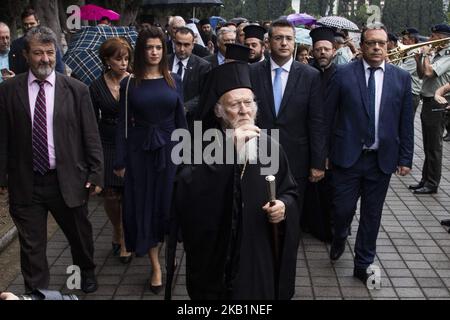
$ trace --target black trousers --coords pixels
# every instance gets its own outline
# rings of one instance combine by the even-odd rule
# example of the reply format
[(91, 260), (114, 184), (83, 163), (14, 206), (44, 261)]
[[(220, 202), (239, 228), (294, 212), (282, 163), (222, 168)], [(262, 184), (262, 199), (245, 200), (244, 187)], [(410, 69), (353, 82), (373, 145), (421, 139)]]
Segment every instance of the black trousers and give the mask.
[(345, 168), (334, 166), (332, 175), (333, 195), (333, 209), (332, 213), (333, 217), (334, 240), (338, 242), (347, 240), (348, 235), (348, 231), (353, 219), (358, 200), (361, 199), (360, 212), (360, 220), (355, 245), (355, 256), (354, 263), (356, 268), (366, 268), (373, 263), (376, 253), (376, 245), (382, 214), (383, 207), (388, 189), (391, 176), (382, 172), (379, 168), (377, 154), (376, 152), (363, 152), (358, 161), (351, 168)]
[(428, 187), (434, 188), (439, 186), (441, 178), (442, 164), (443, 141), (444, 123), (444, 116), (442, 112), (432, 112), (432, 109), (440, 108), (440, 105), (432, 98), (423, 98), (423, 105), (421, 115), (422, 129), (424, 153), (425, 153), (425, 159), (422, 172), (422, 178), (421, 182)]
[(88, 217), (87, 204), (74, 208), (67, 207), (61, 194), (55, 169), (44, 175), (35, 172), (33, 190), (33, 199), (31, 205), (24, 205), (10, 204), (10, 210), (11, 216), (18, 230), (20, 246), (21, 269), (24, 279), (26, 292), (30, 292), (34, 289), (46, 289), (49, 285), (49, 273), (46, 253), (47, 241), (47, 221), (49, 210), (67, 238), (71, 248), (73, 264), (79, 266), (82, 271), (88, 273), (93, 273), (95, 268), (93, 256), (94, 251), (92, 227)]

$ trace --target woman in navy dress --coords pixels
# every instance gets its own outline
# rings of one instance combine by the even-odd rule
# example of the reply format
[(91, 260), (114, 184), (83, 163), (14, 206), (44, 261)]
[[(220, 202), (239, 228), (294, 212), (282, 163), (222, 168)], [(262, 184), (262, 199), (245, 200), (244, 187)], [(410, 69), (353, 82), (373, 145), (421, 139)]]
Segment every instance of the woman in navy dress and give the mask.
[[(176, 166), (171, 160), (171, 152), (176, 142), (171, 142), (171, 135), (174, 130), (180, 128), (187, 128), (183, 105), (182, 86), (181, 79), (176, 75), (169, 72), (164, 33), (160, 29), (152, 27), (140, 31), (136, 44), (134, 59), (134, 78), (124, 78), (121, 84), (119, 125), (116, 138), (117, 144), (115, 171), (118, 176), (124, 177), (124, 196), (123, 221), (126, 249), (140, 255), (149, 254), (151, 266), (151, 279), (148, 287), (156, 294), (162, 290), (162, 273), (159, 258), (159, 250), (167, 228)], [(128, 96), (126, 94), (126, 88), (129, 80)]]

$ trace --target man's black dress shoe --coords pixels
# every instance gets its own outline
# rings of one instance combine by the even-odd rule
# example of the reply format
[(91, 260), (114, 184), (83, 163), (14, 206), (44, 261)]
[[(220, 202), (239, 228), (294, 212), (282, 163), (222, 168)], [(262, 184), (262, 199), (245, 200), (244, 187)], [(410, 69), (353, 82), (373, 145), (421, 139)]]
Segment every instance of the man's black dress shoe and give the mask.
[(95, 292), (98, 288), (98, 284), (94, 273), (93, 275), (93, 272), (89, 274), (83, 274), (82, 272), (81, 285), (81, 290), (85, 293), (91, 293)]
[(442, 220), (441, 223), (442, 226), (450, 227), (450, 219), (445, 219), (447, 220)]
[(367, 285), (367, 281), (370, 275), (367, 273), (367, 269), (363, 268), (357, 268), (355, 267), (354, 269), (353, 276), (358, 279), (365, 285)]
[(411, 185), (407, 188), (410, 190), (416, 190), (420, 189), (424, 187), (424, 183), (422, 182), (419, 183), (414, 185)]
[(345, 246), (346, 244), (345, 240), (341, 242), (338, 242), (332, 241), (330, 252), (330, 258), (331, 262), (334, 262), (338, 260), (342, 255), (345, 250)]
[(416, 189), (414, 192), (414, 194), (422, 195), (435, 194), (437, 193), (437, 188), (435, 187), (427, 187), (425, 186), (419, 189)]

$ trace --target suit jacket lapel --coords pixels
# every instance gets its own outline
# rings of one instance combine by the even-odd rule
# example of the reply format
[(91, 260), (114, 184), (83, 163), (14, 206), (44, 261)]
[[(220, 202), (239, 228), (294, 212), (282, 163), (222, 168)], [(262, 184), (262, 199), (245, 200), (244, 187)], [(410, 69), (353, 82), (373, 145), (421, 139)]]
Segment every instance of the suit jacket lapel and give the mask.
[(195, 56), (191, 55), (186, 66), (183, 82), (184, 83), (186, 83), (192, 79), (189, 78), (191, 78), (194, 65), (194, 57)]
[(274, 103), (273, 89), (272, 80), (272, 74), (270, 60), (266, 60), (265, 62), (263, 75), (261, 73), (261, 78), (263, 81), (264, 86), (264, 90), (267, 94), (269, 106), (270, 109), (274, 118), (278, 117), (276, 115)]
[(172, 71), (173, 69), (174, 58), (174, 54), (171, 54), (169, 57), (169, 70)]
[(287, 106), (291, 95), (295, 92), (295, 88), (299, 77), (300, 77), (300, 72), (298, 69), (298, 67), (294, 61), (289, 72), (288, 80), (286, 86), (283, 96), (278, 115), (278, 118), (280, 115)]
[(361, 95), (363, 102), (367, 115), (369, 115), (369, 106), (368, 91), (365, 73), (364, 65), (362, 59), (359, 63), (355, 64), (357, 78), (360, 89)]
[(379, 113), (380, 117), (382, 113), (386, 104), (389, 99), (389, 93), (392, 91), (388, 87), (390, 83), (394, 83), (391, 81), (392, 75), (392, 66), (386, 63), (385, 66), (385, 70), (383, 82), (383, 87)]
[(29, 98), (28, 87), (28, 73), (26, 73), (26, 76), (24, 76), (22, 81), (18, 82), (20, 83), (19, 87), (17, 91), (17, 95), (18, 95), (22, 105), (24, 108), (26, 113), (31, 121), (31, 115)]
[(54, 113), (53, 117), (54, 121), (54, 125), (56, 122), (55, 120), (58, 114), (61, 110), (61, 106), (64, 104), (58, 103), (58, 101), (64, 101), (65, 94), (66, 88), (65, 84), (63, 80), (63, 76), (57, 73), (56, 74), (55, 87), (54, 108)]

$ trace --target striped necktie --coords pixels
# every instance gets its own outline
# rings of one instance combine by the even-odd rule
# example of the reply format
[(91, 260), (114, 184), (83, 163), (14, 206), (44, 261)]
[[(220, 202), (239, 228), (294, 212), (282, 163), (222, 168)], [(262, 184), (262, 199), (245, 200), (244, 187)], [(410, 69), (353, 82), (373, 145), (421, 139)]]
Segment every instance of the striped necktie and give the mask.
[(35, 104), (32, 135), (33, 159), (33, 170), (38, 172), (44, 175), (50, 168), (50, 164), (48, 148), (47, 129), (46, 102), (45, 91), (44, 86), (47, 81), (34, 80), (39, 86), (39, 90)]

